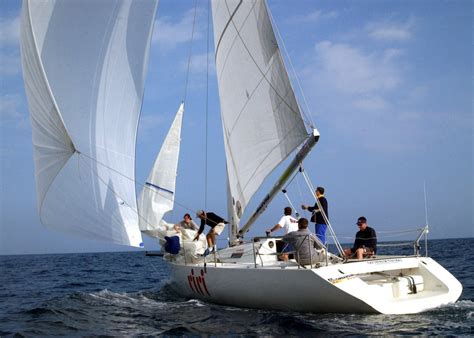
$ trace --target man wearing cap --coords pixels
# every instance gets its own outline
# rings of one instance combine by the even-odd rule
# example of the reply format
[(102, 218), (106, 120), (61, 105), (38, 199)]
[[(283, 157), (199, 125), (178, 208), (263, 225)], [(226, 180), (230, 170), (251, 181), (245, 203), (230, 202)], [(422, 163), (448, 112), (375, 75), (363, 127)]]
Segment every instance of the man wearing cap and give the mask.
[(359, 227), (359, 231), (356, 234), (355, 241), (353, 247), (344, 249), (344, 253), (347, 258), (349, 258), (356, 255), (357, 259), (362, 259), (365, 255), (365, 257), (374, 255), (376, 252), (377, 239), (375, 230), (367, 225), (367, 219), (363, 216), (358, 218), (356, 225)]
[[(328, 204), (327, 200), (324, 196), (325, 189), (322, 187), (317, 187), (315, 193), (316, 196), (319, 202), (320, 203), (316, 202), (314, 206), (310, 207), (306, 205), (301, 206), (303, 210), (307, 210), (313, 213), (312, 214), (310, 221), (315, 223), (315, 232), (317, 236), (321, 241), (322, 243), (326, 243), (325, 235), (327, 227), (327, 222), (325, 220), (329, 218), (328, 211)], [(320, 204), (324, 213), (325, 217), (323, 215), (319, 207)]]
[(215, 236), (221, 234), (225, 226), (228, 222), (221, 217), (211, 212), (206, 212), (203, 210), (201, 210), (196, 213), (197, 217), (201, 219), (201, 224), (197, 234), (194, 240), (196, 241), (204, 230), (206, 224), (212, 228), (206, 236), (208, 247), (203, 255), (207, 255), (215, 250)]

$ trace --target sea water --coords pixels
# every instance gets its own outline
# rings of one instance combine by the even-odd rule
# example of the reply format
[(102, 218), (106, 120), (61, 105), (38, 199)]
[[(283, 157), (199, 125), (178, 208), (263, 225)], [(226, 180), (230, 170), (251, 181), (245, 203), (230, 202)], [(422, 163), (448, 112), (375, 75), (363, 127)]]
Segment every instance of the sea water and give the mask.
[(104, 335), (113, 336), (138, 335), (313, 335), (474, 335), (474, 265), (472, 261), (474, 254), (474, 239), (429, 240), (429, 254), (453, 274), (463, 285), (463, 292), (458, 302), (420, 314), (410, 315), (338, 314), (320, 314), (248, 309), (216, 305), (193, 299), (186, 299), (174, 293), (168, 285), (168, 268), (161, 257), (145, 257), (143, 252), (0, 256), (0, 335), (51, 336), (77, 336)]

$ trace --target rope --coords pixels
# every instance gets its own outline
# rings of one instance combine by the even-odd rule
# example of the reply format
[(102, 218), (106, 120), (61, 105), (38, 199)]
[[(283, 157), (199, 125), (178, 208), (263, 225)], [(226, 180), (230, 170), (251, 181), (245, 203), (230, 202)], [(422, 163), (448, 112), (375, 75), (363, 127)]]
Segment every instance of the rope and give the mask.
[[(151, 188), (144, 184), (142, 184), (122, 173), (111, 167), (110, 167), (94, 158), (91, 157), (86, 154), (81, 152), (82, 153), (78, 153), (78, 157), (83, 156), (111, 171), (128, 180), (143, 189), (147, 189), (152, 192), (159, 195), (159, 196), (172, 201), (172, 199), (166, 195), (163, 194)], [(109, 184), (107, 183), (100, 177), (95, 170), (95, 174), (104, 185), (116, 196), (121, 199), (125, 204), (125, 200), (111, 188)], [(195, 211), (194, 209), (183, 204), (174, 199), (174, 203), (179, 206), (191, 213)], [(129, 207), (142, 219), (144, 218), (139, 215), (138, 211), (131, 206), (127, 205)], [(145, 220), (146, 223), (152, 226), (157, 226), (149, 223)], [(94, 168), (88, 165), (92, 169)], [(86, 163), (87, 164), (87, 161), (83, 161)]]
[[(300, 206), (303, 204), (303, 196), (299, 180), (300, 180), (298, 175), (297, 181), (296, 179), (298, 189), (300, 204), (299, 202)], [(300, 168), (300, 172), (304, 169)]]
[[(137, 210), (127, 203), (125, 199), (120, 196), (111, 186), (100, 177), (97, 171), (96, 170), (95, 172), (93, 167), (89, 165), (87, 161), (82, 161), (92, 170), (90, 171), (94, 171), (95, 176), (106, 186), (108, 190), (112, 192), (116, 197), (120, 198), (120, 199), (123, 203), (125, 205), (130, 209), (141, 219), (146, 223), (151, 226), (153, 226), (153, 225), (149, 223), (146, 219), (141, 216)], [(81, 159), (81, 155), (82, 155), (97, 163), (102, 165), (106, 168), (114, 172), (118, 173), (117, 171), (109, 167), (104, 165), (98, 161), (88, 156), (83, 153), (78, 153), (78, 159)], [(128, 177), (124, 175), (120, 175), (127, 179)], [(117, 217), (117, 222), (120, 223), (120, 221)], [(112, 217), (116, 217), (118, 216), (112, 215)]]
[(288, 186), (290, 185), (297, 175), (298, 173), (298, 171), (294, 171), (296, 172), (293, 175), (293, 176), (284, 187), (283, 190), (287, 190)]
[(295, 215), (298, 220), (300, 217), (300, 215), (296, 208), (294, 206), (292, 202), (287, 193), (287, 189), (293, 181), (296, 178), (299, 171), (296, 171), (293, 175), (293, 176), (285, 186), (282, 190), (282, 191), (284, 195), (288, 201), (291, 207), (295, 212)]
[(296, 208), (295, 208), (288, 195), (286, 189), (282, 190), (282, 191), (284, 195), (288, 201), (292, 209), (295, 210), (295, 215), (298, 220), (300, 217), (300, 216)]
[(192, 29), (190, 45), (189, 50), (188, 61), (186, 77), (184, 91), (184, 95), (183, 102), (186, 102), (187, 92), (189, 77), (191, 60), (192, 52), (193, 39), (194, 39), (195, 24), (197, 9), (197, 0), (195, 0), (194, 12)]

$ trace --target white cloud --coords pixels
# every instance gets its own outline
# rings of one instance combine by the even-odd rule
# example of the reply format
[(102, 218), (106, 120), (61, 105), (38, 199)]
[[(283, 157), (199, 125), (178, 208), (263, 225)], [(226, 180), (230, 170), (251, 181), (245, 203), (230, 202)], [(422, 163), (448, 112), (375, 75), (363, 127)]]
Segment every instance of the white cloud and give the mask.
[(141, 114), (140, 118), (139, 129), (138, 133), (140, 136), (140, 141), (147, 140), (153, 135), (156, 133), (157, 128), (164, 124), (165, 120), (165, 119), (161, 114), (157, 114), (149, 115)]
[[(215, 70), (214, 57), (213, 53), (201, 53), (203, 54), (198, 54), (192, 55), (191, 62), (191, 67), (190, 71), (194, 74), (199, 73), (205, 73), (207, 70), (207, 64), (209, 59), (209, 74), (215, 74)], [(185, 63), (182, 64), (182, 68), (185, 72), (187, 69), (187, 59)]]
[[(153, 43), (157, 43), (160, 49), (174, 49), (178, 44), (185, 43), (191, 40), (194, 16), (194, 8), (185, 13), (184, 17), (180, 21), (176, 21), (175, 18), (167, 17), (160, 18), (156, 21), (152, 41)], [(202, 38), (203, 34), (200, 30), (201, 27), (198, 23), (203, 10), (198, 9), (197, 8), (196, 17), (196, 21), (194, 33), (194, 39), (196, 40)]]
[(414, 24), (413, 18), (405, 22), (390, 22), (386, 21), (369, 23), (366, 27), (369, 37), (376, 40), (387, 41), (396, 41), (401, 42), (406, 41), (411, 39), (413, 35), (412, 31)]
[(339, 15), (336, 11), (324, 12), (320, 10), (316, 10), (305, 14), (299, 15), (294, 16), (289, 18), (289, 21), (293, 23), (314, 23), (319, 21), (323, 19), (330, 19), (335, 18)]
[(401, 83), (401, 78), (396, 63), (397, 59), (397, 55), (392, 49), (384, 52), (364, 53), (361, 49), (345, 44), (324, 41), (316, 44), (315, 49), (315, 58), (317, 65), (310, 71), (321, 81), (338, 91), (351, 94), (363, 94), (391, 90), (397, 87)]
[(18, 51), (16, 51), (12, 52), (0, 51), (0, 76), (3, 76), (16, 75), (21, 73), (21, 69), (20, 56), (18, 55)]
[(19, 16), (14, 18), (4, 18), (0, 19), (0, 45), (18, 44), (20, 35), (20, 20)]
[(316, 122), (328, 124), (335, 139), (341, 139), (355, 148), (361, 148), (373, 151), (401, 151), (423, 149), (429, 146), (427, 133), (418, 129), (421, 120), (421, 112), (415, 110), (413, 100), (407, 95), (411, 90), (407, 87), (413, 87), (415, 91), (424, 92), (423, 86), (419, 88), (407, 82), (404, 72), (407, 68), (405, 51), (393, 48), (384, 49), (358, 46), (352, 44), (324, 41), (316, 44), (313, 50), (313, 56), (308, 59), (307, 67), (304, 72), (307, 78), (302, 81), (312, 94), (309, 98), (315, 103), (309, 103), (317, 109)]
[(366, 111), (371, 111), (375, 112), (380, 111), (387, 109), (388, 104), (386, 100), (383, 98), (379, 96), (372, 96), (370, 97), (366, 97), (357, 99), (353, 102), (353, 106), (361, 110)]
[(21, 70), (19, 52), (20, 20), (18, 16), (14, 18), (0, 18), (0, 76), (7, 76), (19, 74)]
[(22, 103), (22, 97), (17, 94), (8, 94), (0, 96), (0, 114), (2, 125), (12, 125), (22, 127), (26, 125), (27, 119), (25, 115), (21, 112), (19, 108)]

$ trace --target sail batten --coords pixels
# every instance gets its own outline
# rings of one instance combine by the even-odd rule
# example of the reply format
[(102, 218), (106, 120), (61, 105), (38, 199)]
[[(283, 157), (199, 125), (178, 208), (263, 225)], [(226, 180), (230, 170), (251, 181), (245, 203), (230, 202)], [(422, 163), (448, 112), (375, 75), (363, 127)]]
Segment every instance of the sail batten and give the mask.
[(157, 1), (107, 0), (87, 3), (78, 0), (60, 1), (49, 0), (41, 1), (24, 0), (21, 24), (21, 44), (23, 71), (31, 118), (38, 205), (42, 223), (48, 227), (87, 238), (103, 240), (124, 245), (139, 246), (142, 242), (139, 230), (134, 180), (135, 172), (135, 152), (136, 134), (144, 87), (146, 65)]
[(216, 63), (226, 154), (229, 191), (229, 203), (233, 212), (230, 217), (233, 223), (238, 223), (249, 201), (268, 175), (297, 147), (304, 141), (308, 134), (305, 126), (279, 50), (277, 42), (264, 1), (225, 0), (212, 2), (214, 31), (216, 46)]

